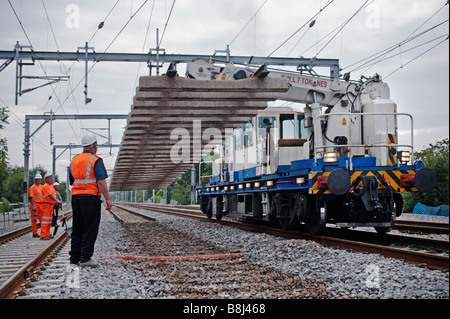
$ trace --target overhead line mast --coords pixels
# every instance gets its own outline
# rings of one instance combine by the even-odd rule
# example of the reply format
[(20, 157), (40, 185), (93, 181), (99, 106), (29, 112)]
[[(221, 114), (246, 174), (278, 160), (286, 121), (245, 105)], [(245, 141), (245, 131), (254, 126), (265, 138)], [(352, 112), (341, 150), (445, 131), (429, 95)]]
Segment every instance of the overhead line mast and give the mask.
[[(84, 61), (86, 65), (90, 61), (95, 63), (102, 62), (146, 62), (150, 70), (150, 74), (153, 67), (159, 68), (163, 63), (169, 63), (174, 67), (179, 63), (186, 63), (196, 59), (203, 59), (212, 63), (232, 63), (244, 65), (250, 64), (254, 65), (291, 66), (296, 67), (301, 72), (305, 71), (310, 72), (316, 67), (322, 67), (329, 68), (329, 74), (330, 78), (339, 77), (339, 59), (316, 59), (288, 57), (232, 56), (228, 47), (225, 51), (219, 49), (212, 55), (186, 54), (167, 54), (164, 49), (159, 48), (155, 49), (150, 49), (149, 53), (96, 53), (93, 47), (83, 48), (73, 52), (47, 51), (36, 51), (28, 46), (21, 46), (18, 41), (15, 46), (14, 50), (0, 50), (0, 60), (7, 60), (0, 65), (0, 72), (4, 70), (9, 64), (15, 60), (18, 65), (33, 65), (35, 61)], [(22, 75), (21, 68), (16, 70), (16, 97), (15, 104), (18, 105), (18, 97), (30, 90), (22, 90), (21, 80), (26, 77)], [(90, 70), (85, 67), (85, 103), (92, 101), (87, 96), (87, 76)], [(217, 54), (226, 52), (226, 55)]]

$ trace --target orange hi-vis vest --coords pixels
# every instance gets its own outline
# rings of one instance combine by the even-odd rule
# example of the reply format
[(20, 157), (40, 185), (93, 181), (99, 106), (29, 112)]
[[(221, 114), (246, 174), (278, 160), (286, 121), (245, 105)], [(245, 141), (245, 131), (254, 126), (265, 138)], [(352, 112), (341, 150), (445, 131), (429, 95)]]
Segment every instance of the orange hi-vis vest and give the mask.
[(44, 197), (42, 203), (52, 204), (52, 205), (56, 203), (54, 200), (48, 197), (49, 195), (53, 195), (55, 197), (57, 196), (54, 188), (51, 184), (47, 183), (45, 183), (43, 187), (43, 193)]
[(43, 194), (43, 187), (40, 183), (37, 187), (36, 184), (34, 184), (30, 187), (29, 192), (29, 197), (33, 198), (35, 203), (41, 203), (43, 202), (45, 197)]
[(71, 173), (74, 179), (74, 182), (72, 186), (72, 194), (75, 195), (79, 194), (102, 195), (98, 187), (97, 182), (94, 171), (94, 167), (96, 162), (100, 157), (91, 153), (81, 153), (73, 158), (70, 168)]

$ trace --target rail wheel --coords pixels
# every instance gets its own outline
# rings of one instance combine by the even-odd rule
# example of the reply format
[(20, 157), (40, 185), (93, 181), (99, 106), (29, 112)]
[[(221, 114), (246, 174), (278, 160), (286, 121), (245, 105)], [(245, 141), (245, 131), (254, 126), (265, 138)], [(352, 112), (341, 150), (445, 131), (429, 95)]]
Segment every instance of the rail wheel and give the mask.
[(296, 218), (295, 214), (292, 214), (288, 203), (284, 203), (285, 199), (280, 197), (274, 196), (271, 202), (271, 212), (270, 214), (271, 220), (279, 229), (286, 230), (296, 224)]
[(374, 227), (376, 231), (378, 234), (383, 235), (391, 231), (392, 229), (392, 227)]
[(311, 202), (309, 215), (304, 225), (306, 230), (309, 234), (316, 235), (320, 235), (324, 233), (326, 225), (327, 215), (326, 203), (323, 201), (318, 199), (312, 203)]
[(219, 196), (217, 199), (216, 207), (215, 216), (217, 220), (221, 220), (223, 215), (223, 205), (222, 196)]
[(212, 217), (212, 202), (211, 198), (209, 198), (205, 214), (206, 214), (207, 218), (211, 219)]

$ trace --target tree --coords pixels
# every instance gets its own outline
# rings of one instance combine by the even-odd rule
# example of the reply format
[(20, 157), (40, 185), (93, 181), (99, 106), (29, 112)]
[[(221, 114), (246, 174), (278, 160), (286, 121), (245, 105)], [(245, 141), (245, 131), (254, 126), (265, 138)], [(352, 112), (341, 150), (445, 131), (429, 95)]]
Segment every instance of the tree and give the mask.
[(431, 169), (436, 173), (437, 179), (437, 185), (431, 192), (427, 193), (413, 192), (415, 193), (408, 193), (404, 195), (405, 204), (404, 205), (404, 212), (411, 212), (416, 204), (420, 202), (427, 206), (436, 207), (442, 205), (449, 205), (449, 139), (446, 138), (441, 141), (436, 142), (436, 144), (429, 144), (430, 146), (422, 151), (413, 153), (415, 160), (421, 160), (424, 162), (425, 166)]
[[(5, 182), (7, 170), (8, 162), (8, 157), (7, 153), (8, 151), (7, 142), (6, 138), (2, 138), (0, 134), (0, 200), (3, 196), (4, 182)], [(5, 107), (0, 107), (0, 130), (2, 130), (5, 126), (5, 124), (8, 124), (8, 111)]]
[[(24, 166), (17, 166), (13, 167), (8, 167), (7, 170), (6, 177), (4, 181), (5, 188), (4, 189), (4, 197), (10, 202), (15, 203), (23, 201), (23, 190), (24, 170)], [(39, 164), (34, 170), (34, 172), (40, 172), (43, 176), (47, 171)], [(33, 171), (30, 169), (29, 174), (30, 187), (34, 182), (33, 175)], [(45, 181), (41, 181), (42, 185)]]

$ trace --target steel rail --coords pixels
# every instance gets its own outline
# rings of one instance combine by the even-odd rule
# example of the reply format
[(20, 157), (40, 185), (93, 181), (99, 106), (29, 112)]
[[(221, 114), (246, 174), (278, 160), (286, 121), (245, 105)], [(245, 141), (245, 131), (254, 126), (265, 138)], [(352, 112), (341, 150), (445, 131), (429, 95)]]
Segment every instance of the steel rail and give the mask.
[(415, 232), (431, 233), (444, 234), (449, 234), (449, 223), (428, 222), (418, 221), (396, 220), (394, 224), (394, 229)]
[[(0, 235), (0, 245), (13, 239), (17, 238), (26, 234), (32, 231), (32, 226), (30, 225), (31, 226), (26, 226)], [(72, 215), (71, 211), (67, 211), (67, 212), (63, 214), (58, 216), (58, 220), (60, 220), (64, 217), (70, 219)]]
[(14, 299), (15, 296), (14, 291), (17, 290), (21, 283), (25, 282), (27, 278), (31, 277), (33, 273), (47, 258), (53, 251), (65, 243), (68, 238), (69, 238), (66, 232), (62, 232), (60, 235), (53, 240), (34, 257), (28, 262), (19, 269), (7, 280), (0, 286), (0, 299)]
[[(40, 266), (54, 250), (64, 244), (69, 237), (65, 231), (63, 231), (44, 248), (40, 251), (29, 261), (17, 270), (16, 272), (0, 285), (0, 299), (13, 299), (15, 296), (14, 291), (20, 289), (20, 284), (26, 282), (28, 278), (32, 276), (35, 270), (39, 268)], [(0, 244), (7, 242), (11, 240), (22, 236), (30, 232), (31, 232), (31, 226), (27, 226), (0, 236)], [(70, 219), (72, 215), (71, 210), (57, 217), (59, 220), (65, 217)]]

